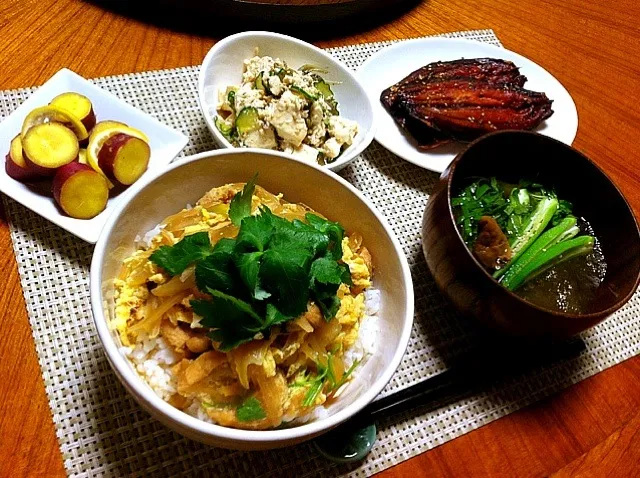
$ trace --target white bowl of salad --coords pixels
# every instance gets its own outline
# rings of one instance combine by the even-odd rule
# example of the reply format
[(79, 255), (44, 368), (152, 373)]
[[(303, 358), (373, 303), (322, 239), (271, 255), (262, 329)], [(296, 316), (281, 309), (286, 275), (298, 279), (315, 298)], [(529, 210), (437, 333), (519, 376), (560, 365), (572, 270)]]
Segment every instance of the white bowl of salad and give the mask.
[(411, 333), (414, 305), (412, 281), (407, 261), (391, 228), (368, 200), (349, 183), (322, 167), (278, 153), (252, 149), (211, 151), (187, 158), (133, 186), (122, 201), (123, 207), (109, 218), (94, 253), (91, 269), (92, 310), (99, 336), (115, 374), (142, 407), (171, 429), (204, 443), (229, 448), (258, 450), (292, 445), (317, 436), (353, 416), (381, 392), (401, 362)]
[(289, 36), (268, 32), (244, 32), (227, 37), (216, 44), (205, 57), (200, 72), (198, 85), (200, 105), (208, 126), (218, 144), (223, 148), (244, 147), (269, 149), (338, 171), (352, 161), (372, 142), (375, 131), (373, 108), (371, 100), (350, 70), (326, 52), (310, 44)]

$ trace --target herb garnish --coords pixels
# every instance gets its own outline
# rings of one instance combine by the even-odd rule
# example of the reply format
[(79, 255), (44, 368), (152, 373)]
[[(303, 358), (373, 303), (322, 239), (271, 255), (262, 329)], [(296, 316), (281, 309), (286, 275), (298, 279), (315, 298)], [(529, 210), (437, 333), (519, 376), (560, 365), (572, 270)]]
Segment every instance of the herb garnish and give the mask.
[(236, 410), (236, 417), (239, 422), (249, 422), (259, 420), (266, 418), (266, 414), (259, 400), (255, 396), (251, 396), (244, 401)]
[(190, 265), (195, 262), (205, 258), (211, 254), (211, 246), (207, 232), (203, 232), (187, 236), (173, 247), (163, 246), (151, 254), (150, 260), (166, 270), (172, 276), (180, 274)]
[(250, 181), (246, 183), (242, 191), (237, 193), (232, 199), (230, 205), (228, 214), (230, 219), (235, 226), (240, 226), (242, 219), (250, 215), (251, 211), (251, 203), (257, 177), (257, 172)]
[(150, 256), (150, 260), (173, 276), (181, 273), (190, 265), (195, 264), (195, 278), (199, 290), (211, 296), (211, 300), (202, 299), (190, 301), (194, 312), (202, 318), (201, 324), (211, 329), (209, 336), (219, 344), (218, 349), (225, 352), (261, 336), (267, 336), (272, 327), (297, 317), (305, 311), (309, 300), (315, 301), (320, 308), (326, 321), (333, 319), (339, 309), (338, 288), (343, 283), (351, 285), (349, 266), (341, 262), (344, 230), (339, 224), (310, 213), (305, 215), (306, 222), (295, 220), (291, 222), (273, 214), (269, 208), (263, 206), (256, 215), (251, 215), (251, 202), (256, 180), (255, 175), (232, 200), (229, 209), (229, 216), (233, 223), (240, 226), (236, 239), (224, 238), (212, 246), (207, 232), (201, 232), (186, 237), (173, 246), (162, 246)]
[(316, 363), (317, 374), (312, 377), (306, 374), (298, 379), (292, 384), (295, 386), (309, 386), (302, 403), (305, 408), (313, 405), (318, 395), (324, 389), (326, 382), (330, 383), (327, 395), (339, 389), (347, 381), (349, 377), (362, 360), (355, 360), (347, 370), (338, 381), (334, 375), (332, 362), (333, 358), (333, 354), (329, 353), (327, 357), (327, 364), (325, 365), (319, 362)]
[[(466, 244), (473, 245), (478, 233), (478, 222), (481, 216), (490, 216), (494, 218), (502, 230), (510, 240), (520, 235), (526, 227), (539, 202), (545, 199), (557, 198), (555, 191), (550, 190), (539, 184), (528, 181), (522, 181), (517, 185), (510, 185), (500, 182), (495, 177), (488, 179), (480, 179), (465, 187), (456, 197), (452, 198), (451, 203), (456, 210), (456, 220)], [(555, 225), (571, 214), (572, 206), (570, 202), (561, 200), (550, 224)]]

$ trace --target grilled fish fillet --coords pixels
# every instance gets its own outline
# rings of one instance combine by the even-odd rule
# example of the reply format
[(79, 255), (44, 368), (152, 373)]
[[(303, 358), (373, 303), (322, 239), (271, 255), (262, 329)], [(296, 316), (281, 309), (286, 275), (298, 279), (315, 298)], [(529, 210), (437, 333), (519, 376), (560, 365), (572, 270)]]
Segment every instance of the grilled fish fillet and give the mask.
[(483, 58), (471, 60), (458, 60), (450, 62), (436, 62), (421, 68), (381, 93), (380, 100), (399, 125), (416, 139), (421, 149), (430, 149), (452, 141), (470, 141), (482, 135), (496, 130), (511, 129), (528, 130), (533, 129), (553, 114), (552, 101), (543, 93), (534, 92), (523, 88), (526, 79), (514, 64), (507, 61)]
[(497, 83), (507, 83), (522, 87), (527, 80), (525, 76), (520, 75), (518, 67), (509, 61), (487, 58), (464, 59), (446, 62), (437, 62), (429, 64), (415, 71), (394, 85), (383, 91), (381, 95), (381, 101), (388, 108), (392, 107), (401, 89), (412, 84), (424, 84), (432, 81), (459, 78), (466, 78), (478, 80), (485, 80)]

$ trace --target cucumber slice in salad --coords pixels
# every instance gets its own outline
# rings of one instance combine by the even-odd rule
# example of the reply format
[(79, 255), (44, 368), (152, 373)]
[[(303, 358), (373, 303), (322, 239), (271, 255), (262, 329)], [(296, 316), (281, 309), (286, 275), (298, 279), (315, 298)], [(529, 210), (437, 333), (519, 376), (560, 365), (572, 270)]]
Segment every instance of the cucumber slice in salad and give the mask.
[(265, 83), (263, 77), (263, 72), (260, 72), (256, 78), (255, 81), (255, 85), (256, 89), (257, 89), (264, 92), (266, 91)]
[(318, 96), (314, 95), (300, 87), (296, 86), (291, 86), (291, 91), (299, 94), (308, 100), (312, 101), (316, 101), (319, 99)]
[(333, 93), (329, 84), (321, 79), (314, 83), (314, 85), (320, 94), (324, 97), (325, 101), (331, 108), (331, 113), (335, 115), (339, 115), (338, 105)]
[(236, 127), (238, 134), (242, 135), (246, 135), (250, 132), (257, 130), (260, 126), (260, 122), (259, 118), (258, 111), (255, 107), (244, 107), (238, 114), (236, 121)]
[(333, 92), (331, 89), (330, 85), (323, 80), (319, 81), (317, 81), (314, 85), (319, 92), (326, 99), (333, 98)]
[(228, 141), (232, 142), (235, 138), (236, 133), (234, 125), (231, 125), (225, 122), (220, 116), (216, 116), (214, 120), (215, 125), (221, 133)]

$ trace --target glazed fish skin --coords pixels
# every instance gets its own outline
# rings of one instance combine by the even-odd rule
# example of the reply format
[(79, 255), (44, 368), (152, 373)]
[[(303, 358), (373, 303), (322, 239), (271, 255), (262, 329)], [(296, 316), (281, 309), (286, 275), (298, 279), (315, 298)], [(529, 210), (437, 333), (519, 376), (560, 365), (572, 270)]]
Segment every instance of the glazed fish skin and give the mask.
[(508, 85), (498, 85), (488, 82), (482, 82), (463, 79), (453, 79), (455, 80), (437, 81), (422, 85), (413, 85), (401, 90), (396, 100), (396, 105), (399, 110), (409, 111), (420, 105), (428, 105), (433, 107), (452, 108), (459, 106), (475, 106), (484, 108), (507, 107), (517, 109), (534, 104), (544, 105), (552, 103), (544, 93), (530, 91), (520, 87)]
[(426, 84), (422, 89), (412, 89), (401, 93), (397, 99), (397, 109), (439, 131), (448, 133), (455, 139), (467, 141), (481, 134), (504, 129), (531, 130), (553, 114), (552, 103), (545, 94), (531, 91), (515, 86), (455, 80)]
[(429, 110), (430, 119), (423, 122), (437, 130), (444, 130), (448, 131), (452, 139), (467, 142), (475, 139), (484, 134), (500, 130), (529, 130), (534, 128), (545, 118), (549, 116), (550, 109), (544, 109), (531, 106), (525, 109), (515, 111), (508, 108), (497, 108), (482, 112), (475, 108), (464, 108), (444, 110)]
[(385, 107), (392, 108), (400, 91), (405, 87), (412, 84), (424, 84), (436, 80), (444, 80), (456, 78), (471, 78), (477, 80), (485, 80), (497, 83), (504, 83), (523, 86), (527, 79), (519, 73), (519, 68), (512, 62), (498, 59), (487, 58), (463, 59), (451, 61), (431, 63), (413, 72), (399, 82), (384, 90), (379, 98)]
[(520, 74), (518, 67), (510, 61), (487, 58), (481, 58), (446, 62), (437, 62), (424, 66), (382, 92), (380, 98), (381, 102), (397, 123), (417, 141), (419, 149), (428, 150), (452, 141), (471, 141), (489, 132), (506, 129), (531, 130), (553, 114), (552, 101), (544, 94), (522, 88), (527, 78)]

